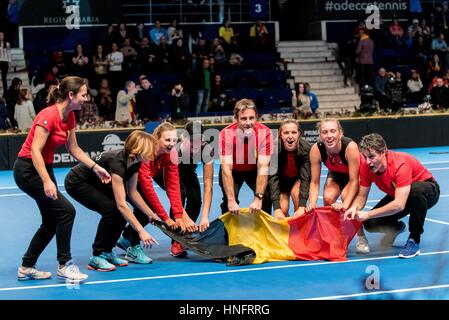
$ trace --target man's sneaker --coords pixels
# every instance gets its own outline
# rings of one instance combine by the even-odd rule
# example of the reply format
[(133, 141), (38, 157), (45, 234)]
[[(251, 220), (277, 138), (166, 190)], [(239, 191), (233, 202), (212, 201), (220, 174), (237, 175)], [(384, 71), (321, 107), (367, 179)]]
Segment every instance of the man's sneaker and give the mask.
[(403, 249), (402, 248), (399, 254), (399, 258), (411, 258), (416, 256), (420, 254), (419, 244), (416, 243), (413, 239), (409, 238), (406, 243), (406, 244)]
[(58, 279), (71, 282), (80, 282), (86, 280), (88, 277), (88, 275), (81, 273), (78, 267), (71, 261), (68, 261), (63, 267), (59, 267), (57, 273)]
[(128, 266), (128, 261), (119, 257), (116, 256), (113, 252), (109, 253), (103, 252), (100, 256), (104, 258), (109, 262), (114, 265), (120, 267), (124, 267)]
[(370, 252), (370, 249), (368, 241), (365, 235), (361, 236), (357, 236), (356, 249), (356, 251), (357, 253), (366, 254)]
[(171, 246), (170, 254), (174, 257), (182, 258), (187, 256), (187, 252), (186, 250), (180, 242), (174, 241), (172, 245)]
[(52, 275), (52, 273), (38, 270), (35, 266), (33, 267), (26, 267), (20, 266), (18, 269), (17, 276), (18, 280), (22, 281), (31, 280), (40, 280), (49, 279)]
[(104, 256), (100, 255), (101, 256), (93, 256), (89, 259), (88, 268), (90, 270), (96, 270), (102, 272), (114, 271), (116, 268), (116, 266), (110, 263)]
[(127, 250), (131, 245), (131, 241), (123, 237), (123, 235), (122, 234), (116, 244), (116, 246), (120, 248), (126, 252)]
[(132, 262), (140, 264), (147, 264), (152, 263), (152, 259), (146, 255), (143, 249), (140, 244), (132, 247), (128, 247), (126, 251), (125, 259), (130, 262)]
[(384, 235), (380, 242), (380, 246), (383, 248), (387, 248), (392, 246), (395, 240), (398, 235), (405, 231), (406, 227), (406, 225), (404, 222), (400, 221), (399, 222), (401, 225), (400, 229), (397, 231), (389, 232)]

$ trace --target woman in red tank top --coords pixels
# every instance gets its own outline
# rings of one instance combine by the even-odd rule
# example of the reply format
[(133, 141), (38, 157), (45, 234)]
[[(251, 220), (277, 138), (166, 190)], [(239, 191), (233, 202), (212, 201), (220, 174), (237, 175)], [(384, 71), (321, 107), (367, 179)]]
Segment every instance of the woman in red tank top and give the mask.
[[(323, 162), (328, 169), (328, 174), (324, 185), (323, 200), (325, 206), (331, 205), (335, 211), (346, 211), (351, 205), (358, 191), (359, 183), (360, 155), (357, 144), (353, 141), (343, 136), (343, 130), (339, 121), (335, 119), (323, 119), (318, 125), (319, 137), (319, 141), (313, 145), (310, 153), (311, 169), (311, 180), (309, 194), (309, 201), (305, 212), (310, 212), (316, 208), (320, 186), (321, 167)], [(369, 249), (368, 242), (361, 227), (358, 233), (357, 244), (357, 253), (369, 253)], [(342, 201), (340, 204), (337, 201), (340, 196)]]

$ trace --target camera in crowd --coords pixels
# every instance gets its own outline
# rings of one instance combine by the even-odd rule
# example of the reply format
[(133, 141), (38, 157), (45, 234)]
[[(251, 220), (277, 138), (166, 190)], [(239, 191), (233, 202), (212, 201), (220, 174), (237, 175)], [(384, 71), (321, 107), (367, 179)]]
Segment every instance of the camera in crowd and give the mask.
[(372, 114), (377, 111), (376, 102), (375, 104), (374, 95), (374, 88), (368, 85), (364, 85), (361, 89), (360, 93), (361, 95), (361, 103), (359, 109), (360, 112), (366, 114)]

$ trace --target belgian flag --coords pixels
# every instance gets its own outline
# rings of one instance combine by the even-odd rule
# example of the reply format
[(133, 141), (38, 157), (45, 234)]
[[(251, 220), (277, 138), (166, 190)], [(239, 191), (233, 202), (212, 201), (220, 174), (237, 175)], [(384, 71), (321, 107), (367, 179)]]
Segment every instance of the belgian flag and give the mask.
[(183, 234), (176, 230), (169, 230), (164, 223), (160, 222), (156, 224), (163, 232), (189, 249), (203, 256), (220, 261), (225, 261), (230, 265), (243, 265), (251, 263), (256, 264), (272, 261), (299, 260), (314, 260), (347, 261), (346, 254), (349, 244), (361, 226), (360, 222), (352, 220), (343, 220), (343, 213), (334, 211), (329, 207), (321, 207), (310, 213), (297, 218), (290, 218), (279, 221), (262, 211), (258, 214), (251, 214), (248, 209), (241, 209), (240, 215), (234, 215), (229, 212), (219, 217), (211, 223), (209, 228), (203, 233), (198, 232)]

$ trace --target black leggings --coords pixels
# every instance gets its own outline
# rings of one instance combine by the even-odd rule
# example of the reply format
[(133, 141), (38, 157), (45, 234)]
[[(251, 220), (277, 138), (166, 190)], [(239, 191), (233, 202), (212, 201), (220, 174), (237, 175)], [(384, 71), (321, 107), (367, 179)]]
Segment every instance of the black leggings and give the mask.
[(65, 186), (67, 193), (80, 203), (90, 210), (100, 213), (101, 217), (97, 230), (95, 240), (92, 246), (94, 256), (98, 256), (103, 252), (111, 252), (127, 222), (118, 209), (112, 191), (110, 187), (97, 184), (93, 184), (82, 180), (71, 170), (65, 179)]
[[(200, 185), (196, 171), (190, 166), (180, 166), (179, 169), (180, 182), (181, 198), (182, 204), (189, 216), (194, 221), (196, 221), (200, 213), (202, 204), (201, 191)], [(125, 229), (123, 236), (131, 241), (132, 246), (139, 244), (140, 240), (136, 231), (129, 225)], [(134, 213), (139, 222), (145, 227), (149, 222), (148, 217), (138, 208), (134, 205)], [(165, 191), (166, 189), (162, 172), (152, 179)], [(147, 204), (147, 205), (151, 207), (147, 201), (139, 185), (138, 189), (143, 198)], [(170, 216), (173, 220), (174, 218), (172, 211), (170, 209)]]
[[(234, 191), (236, 202), (239, 204), (238, 198), (240, 190), (244, 182), (248, 185), (253, 192), (256, 192), (257, 173), (256, 169), (251, 171), (232, 171), (232, 175), (234, 180)], [(219, 184), (223, 192), (223, 196), (222, 203), (220, 206), (223, 214), (229, 211), (227, 203), (228, 201), (223, 185), (221, 168), (219, 174)], [(272, 201), (271, 203), (269, 192), (267, 187), (264, 194), (262, 205), (262, 210), (271, 215)]]
[[(26, 252), (23, 257), (22, 265), (25, 267), (33, 267), (36, 263), (40, 255), (56, 234), (57, 254), (57, 259), (62, 266), (71, 259), (71, 251), (70, 244), (73, 224), (76, 212), (74, 207), (58, 189), (57, 196), (57, 200), (52, 200), (45, 195), (43, 184), (41, 179), (34, 167), (31, 159), (18, 158), (14, 165), (14, 178), (17, 185), (20, 189), (35, 200), (39, 208), (42, 218), (42, 223), (32, 239)], [(55, 185), (57, 184), (51, 165), (46, 165), (47, 171)]]
[[(364, 222), (365, 229), (370, 232), (384, 232), (399, 231), (401, 225), (398, 221), (410, 213), (409, 224), (410, 237), (418, 243), (420, 242), (420, 235), (424, 232), (424, 228), (423, 228), (427, 211), (437, 203), (440, 195), (440, 189), (438, 183), (433, 180), (428, 180), (426, 181), (412, 183), (410, 193), (404, 210), (391, 216), (370, 219)], [(388, 195), (382, 199), (374, 208), (382, 207), (394, 200), (394, 197)]]

